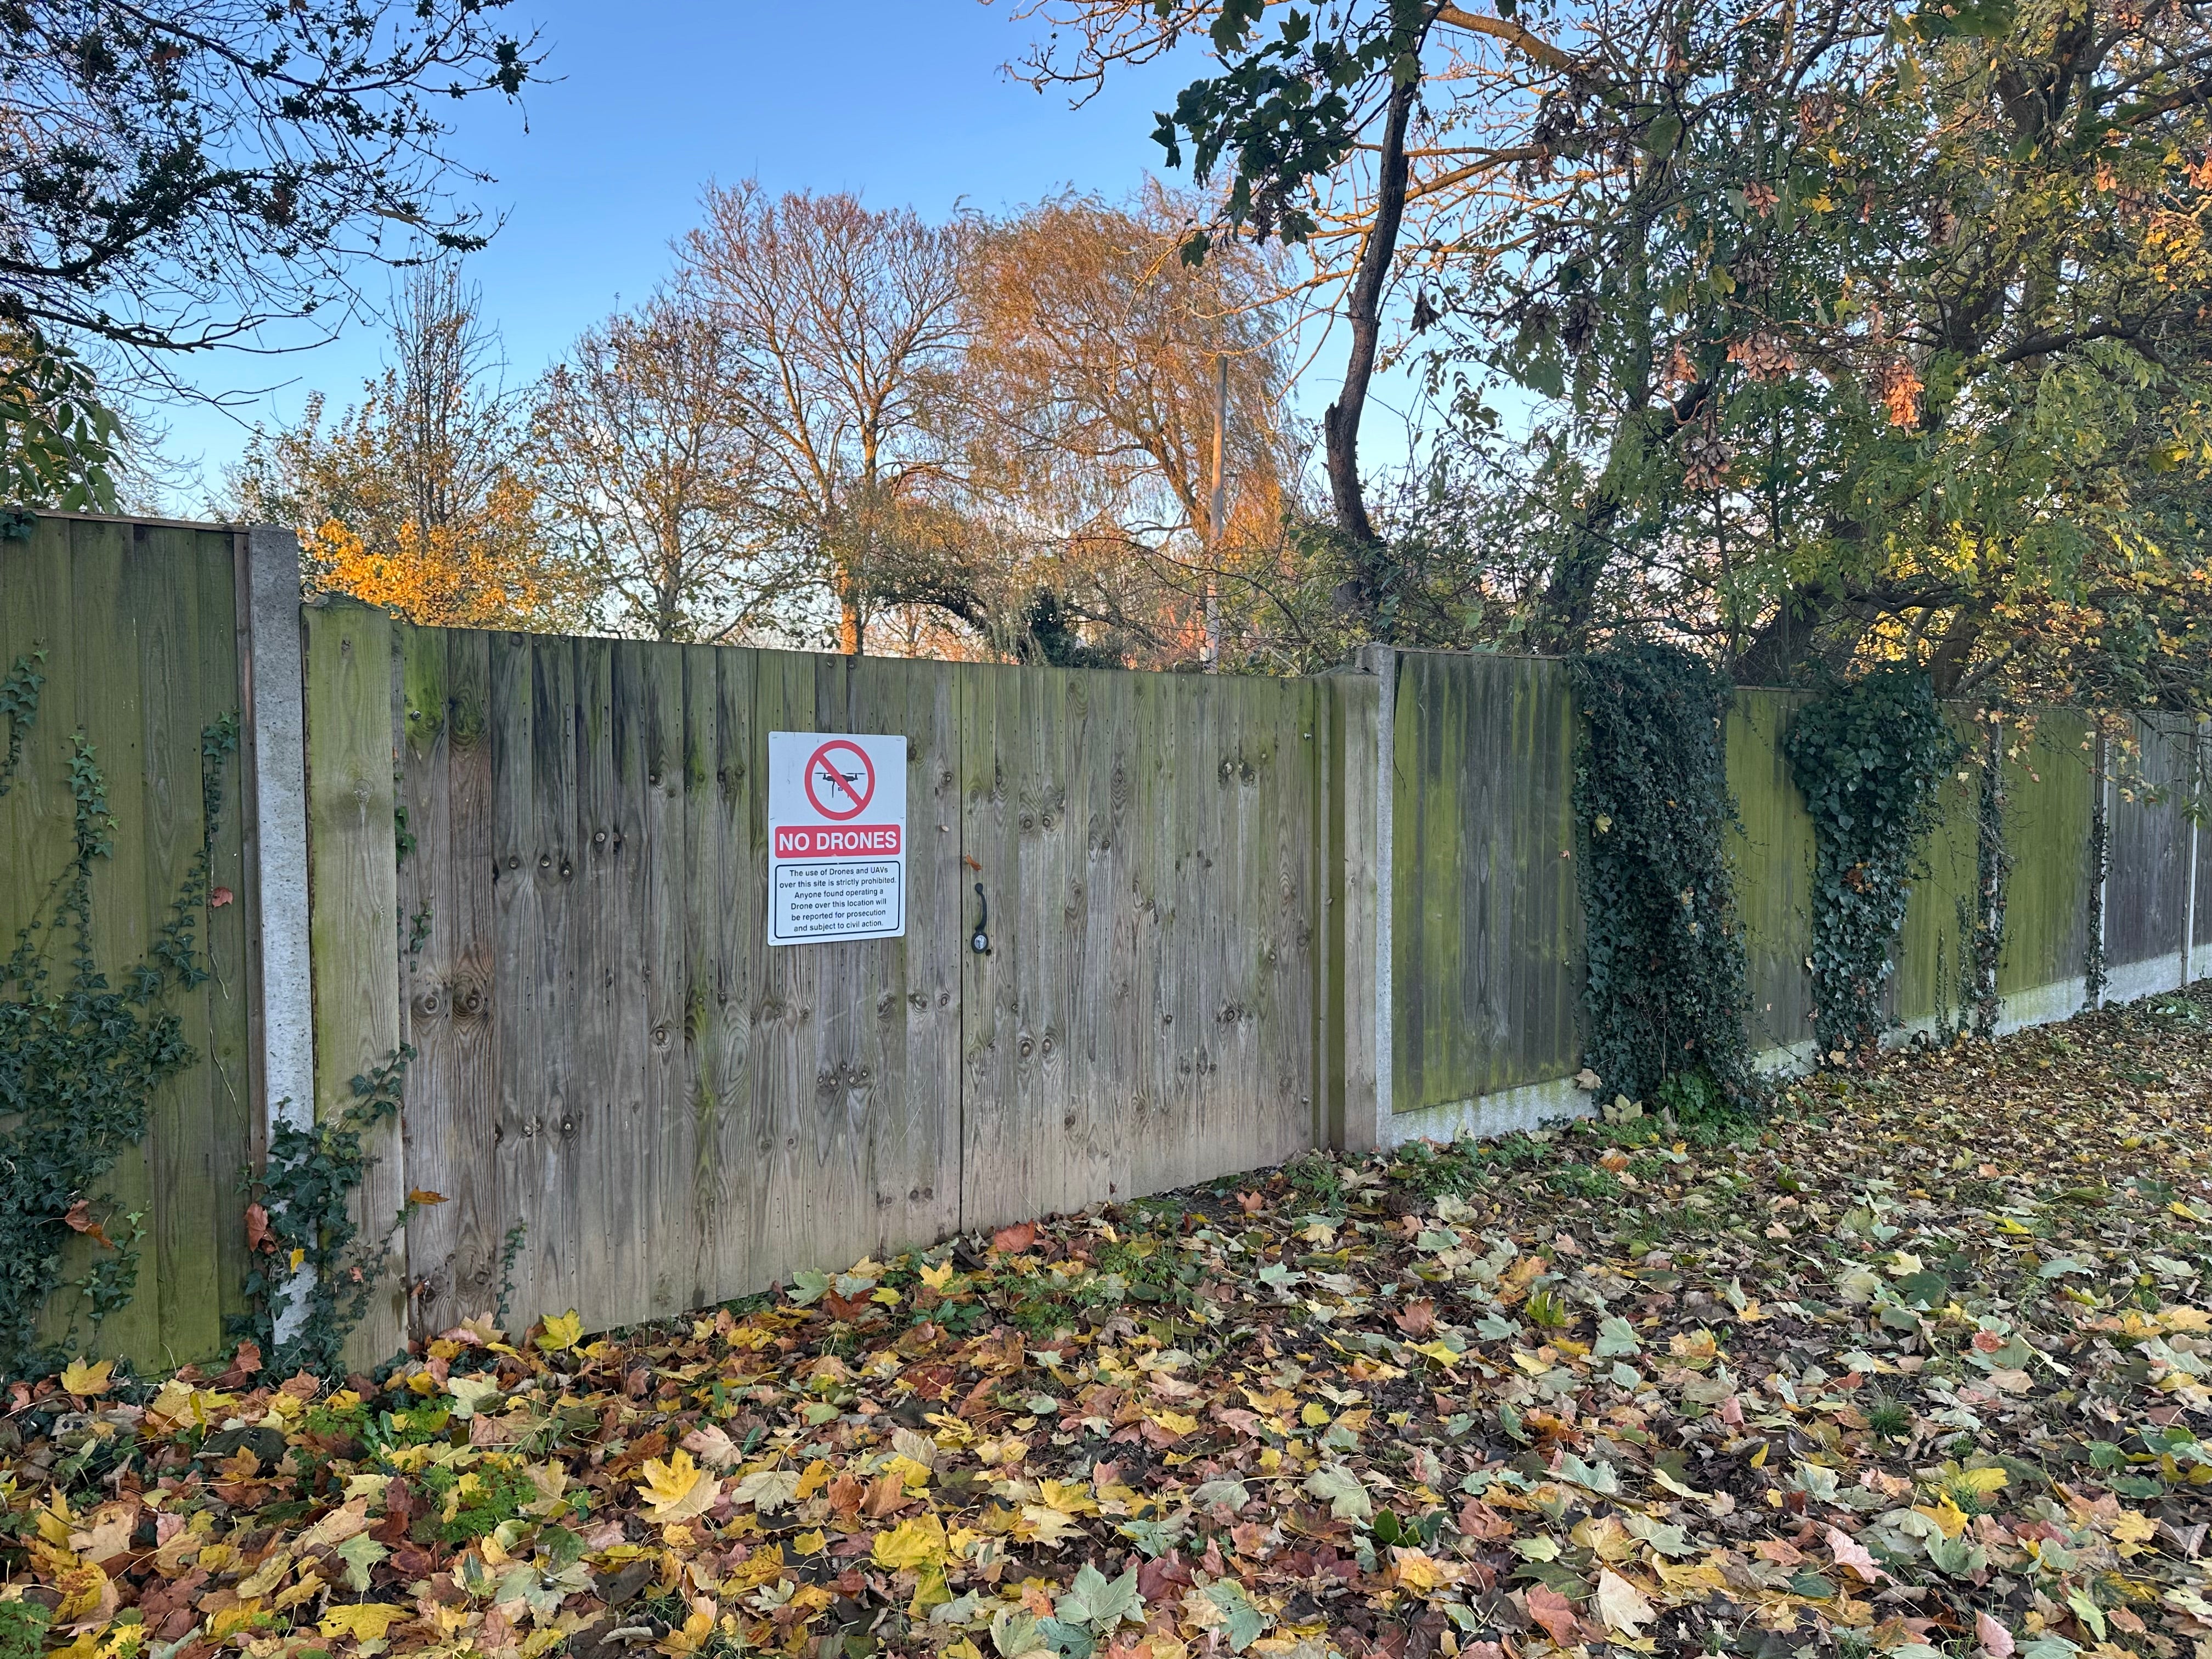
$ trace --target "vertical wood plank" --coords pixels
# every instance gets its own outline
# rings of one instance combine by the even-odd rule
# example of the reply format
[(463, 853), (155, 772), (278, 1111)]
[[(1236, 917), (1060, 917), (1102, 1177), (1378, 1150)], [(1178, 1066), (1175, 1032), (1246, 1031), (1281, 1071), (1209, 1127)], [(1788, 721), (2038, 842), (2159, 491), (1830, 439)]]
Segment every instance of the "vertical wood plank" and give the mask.
[[(216, 704), (236, 683), (207, 684), (202, 674), (234, 635), (227, 584), (204, 611), (201, 538), (191, 531), (157, 526), (134, 538), (128, 601), (143, 617), (141, 682), (146, 788), (143, 828), (147, 860), (146, 914), (158, 924), (169, 912), (207, 841), (202, 738)], [(158, 1282), (159, 1352), (173, 1361), (215, 1352), (222, 1344), (219, 1240), (237, 1231), (236, 1167), (217, 1170), (218, 1109), (225, 1091), (216, 981), (210, 978), (194, 988), (175, 988), (163, 998), (198, 1057), (154, 1100), (147, 1146), (150, 1178), (144, 1274)], [(207, 968), (211, 913), (204, 901), (189, 915), (196, 957)], [(219, 653), (204, 648), (214, 635)]]
[(1328, 817), (1332, 830), (1328, 876), (1332, 919), (1327, 1000), (1330, 1028), (1330, 1144), (1342, 1151), (1362, 1153), (1379, 1146), (1381, 1128), (1375, 1071), (1378, 1031), (1372, 983), (1377, 929), (1376, 750), (1380, 715), (1380, 684), (1374, 676), (1344, 673), (1329, 678), (1331, 748), (1328, 775)]
[[(155, 805), (145, 717), (148, 623), (132, 602), (132, 594), (158, 571), (131, 526), (82, 520), (72, 523), (70, 574), (74, 630), (73, 716), (94, 747), (116, 824), (112, 855), (94, 870), (94, 956), (112, 987), (120, 988), (135, 965), (145, 957), (167, 897), (154, 901), (156, 860), (149, 825)], [(165, 1288), (159, 1273), (161, 1229), (157, 1221), (149, 1229), (137, 1292), (100, 1332), (100, 1346), (110, 1352), (161, 1353), (161, 1306)], [(153, 1221), (155, 1177), (151, 1143), (176, 1110), (176, 1091), (170, 1087), (151, 1106), (147, 1141), (124, 1150), (103, 1187), (118, 1209)], [(69, 1259), (89, 1266), (89, 1247), (76, 1240)]]
[(693, 1189), (696, 1300), (702, 1305), (739, 1294), (751, 1286), (750, 1226), (761, 1194), (752, 1080), (755, 1001), (763, 969), (765, 866), (754, 828), (754, 652), (702, 647), (686, 654), (687, 714), (702, 772), (690, 796), (686, 847), (694, 873), (686, 903), (696, 936), (691, 1006), (704, 1016), (686, 1038), (693, 1047), (695, 1142)]
[(428, 1336), (496, 1307), (504, 1238), (519, 1217), (507, 1214), (497, 1181), (498, 1091), (493, 1028), (495, 892), (489, 705), (492, 635), (475, 630), (403, 629), (404, 702), (402, 718), (404, 793), (417, 846), (400, 868), (405, 1006), (417, 1056), (410, 1071), (404, 1127), (410, 1187), (443, 1194), (446, 1202), (417, 1207), (408, 1226), (411, 1332)]
[[(400, 1043), (399, 980), (394, 960), (398, 901), (392, 714), (392, 624), (383, 614), (354, 603), (333, 600), (307, 611), (307, 689), (311, 864), (311, 934), (313, 951), (318, 1113), (325, 1117), (341, 1110), (352, 1099), (351, 1080), (394, 1060)], [(353, 1203), (362, 1240), (371, 1249), (391, 1238), (405, 1190), (399, 1125), (387, 1121), (363, 1139), (373, 1161)], [(346, 1345), (349, 1364), (365, 1367), (387, 1357), (404, 1341), (403, 1275), (395, 1264), (383, 1274), (365, 1316)]]
[(668, 1241), (690, 1238), (695, 1229), (693, 1206), (698, 1140), (689, 1073), (691, 1049), (684, 1036), (687, 1017), (686, 833), (683, 648), (662, 644), (625, 647), (635, 675), (636, 763), (627, 788), (638, 827), (633, 968), (640, 1075), (636, 1106), (629, 1119), (626, 1156), (647, 1179), (642, 1200), (633, 1224), (640, 1273), (633, 1294), (653, 1316), (672, 1314), (690, 1307), (691, 1277), (686, 1251), (665, 1248)]
[[(179, 1352), (179, 1359), (209, 1358), (227, 1346), (223, 1322), (246, 1312), (244, 1284), (249, 1264), (240, 1189), (240, 1173), (253, 1164), (261, 1109), (254, 1091), (255, 994), (247, 921), (247, 733), (241, 724), (239, 747), (224, 767), (218, 831), (210, 866), (210, 889), (232, 895), (229, 903), (214, 902), (204, 918), (203, 946), (211, 979), (207, 989), (210, 1025), (204, 1050), (211, 1106), (210, 1140), (196, 1152), (207, 1194), (204, 1204), (213, 1248), (215, 1318), (210, 1347)], [(198, 724), (243, 713), (240, 599), (234, 538), (226, 532), (196, 532), (201, 623), (195, 640), (202, 698)]]

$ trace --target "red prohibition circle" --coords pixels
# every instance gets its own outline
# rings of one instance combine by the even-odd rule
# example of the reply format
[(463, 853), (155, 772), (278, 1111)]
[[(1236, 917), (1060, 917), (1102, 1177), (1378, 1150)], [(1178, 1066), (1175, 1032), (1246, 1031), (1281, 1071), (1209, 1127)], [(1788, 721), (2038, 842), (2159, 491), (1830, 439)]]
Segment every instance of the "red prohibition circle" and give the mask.
[[(805, 794), (816, 811), (827, 819), (842, 822), (852, 819), (866, 809), (876, 787), (875, 771), (864, 750), (848, 740), (838, 739), (821, 744), (808, 759), (804, 775)], [(859, 780), (848, 778), (846, 771), (830, 760), (833, 754), (848, 755), (859, 763)], [(817, 789), (817, 781), (830, 786), (832, 805), (824, 802)]]

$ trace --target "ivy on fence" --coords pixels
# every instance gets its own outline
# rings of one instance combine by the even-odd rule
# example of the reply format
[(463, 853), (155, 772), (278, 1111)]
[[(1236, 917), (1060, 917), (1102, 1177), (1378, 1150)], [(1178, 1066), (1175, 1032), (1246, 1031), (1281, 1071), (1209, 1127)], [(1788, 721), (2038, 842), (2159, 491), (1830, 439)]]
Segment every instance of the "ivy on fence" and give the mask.
[(303, 1127), (279, 1121), (272, 1125), (264, 1167), (242, 1172), (252, 1264), (245, 1286), (250, 1309), (240, 1333), (257, 1340), (278, 1369), (330, 1376), (343, 1370), (345, 1339), (362, 1321), (390, 1260), (392, 1238), (408, 1217), (404, 1208), (383, 1235), (363, 1239), (353, 1199), (374, 1162), (364, 1142), (371, 1129), (398, 1112), (412, 1048), (404, 1046), (381, 1066), (351, 1080), (352, 1098), (337, 1113)]
[[(198, 932), (221, 821), (225, 770), (239, 741), (236, 717), (226, 717), (202, 732), (203, 842), (150, 950), (113, 983), (94, 954), (94, 869), (113, 854), (116, 829), (94, 748), (81, 733), (73, 739), (68, 779), (72, 804), (72, 854), (0, 964), (0, 1372), (21, 1376), (53, 1358), (37, 1346), (36, 1326), (48, 1296), (64, 1285), (64, 1246), (79, 1233), (107, 1248), (76, 1283), (95, 1340), (100, 1322), (128, 1301), (136, 1286), (141, 1216), (99, 1217), (96, 1188), (126, 1150), (144, 1137), (154, 1091), (198, 1060), (175, 1014), (159, 1006), (165, 993), (200, 984), (210, 972), (198, 952)], [(0, 795), (15, 782), (42, 686), (35, 654), (18, 657), (0, 688), (0, 713), (8, 722)], [(67, 951), (66, 969), (57, 970), (56, 952)], [(64, 1345), (77, 1336), (73, 1316)]]
[[(1797, 712), (1784, 739), (1784, 750), (1793, 780), (1805, 799), (1816, 836), (1810, 967), (1816, 1037), (1821, 1054), (1833, 1066), (1873, 1055), (1884, 1027), (1883, 992), (1893, 969), (1893, 948), (1904, 920), (1923, 841), (1940, 817), (1942, 781), (1964, 752), (1923, 672), (1900, 667), (1878, 670), (1830, 690)], [(1971, 951), (1962, 940), (1962, 973)]]
[(1693, 1115), (1747, 1101), (1750, 1089), (1744, 1016), (1747, 1003), (1745, 944), (1735, 907), (1725, 840), (1736, 818), (1725, 775), (1724, 723), (1732, 689), (1725, 676), (1686, 653), (1661, 645), (1638, 644), (1571, 661), (1582, 723), (1574, 781), (1579, 883), (1586, 921), (1585, 1060), (1606, 1093)]

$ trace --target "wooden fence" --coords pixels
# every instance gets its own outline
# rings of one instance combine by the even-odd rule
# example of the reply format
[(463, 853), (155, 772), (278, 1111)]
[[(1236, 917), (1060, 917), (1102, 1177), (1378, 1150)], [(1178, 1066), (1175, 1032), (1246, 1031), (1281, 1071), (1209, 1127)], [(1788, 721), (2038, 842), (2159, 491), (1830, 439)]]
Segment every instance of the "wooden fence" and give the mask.
[[(1582, 914), (1573, 880), (1571, 795), (1576, 714), (1561, 665), (1520, 659), (1370, 651), (1363, 660), (1381, 678), (1391, 771), (1385, 957), (1392, 1012), (1377, 1140), (1497, 1133), (1590, 1109), (1571, 1079), (1577, 1069)], [(2005, 774), (2004, 839), (2013, 860), (1998, 983), (2006, 1028), (2067, 1018), (2085, 1005), (2093, 932), (2101, 941), (2109, 1000), (2139, 996), (2202, 977), (2212, 964), (2212, 923), (2195, 902), (2200, 851), (2186, 805), (2203, 769), (2204, 739), (2192, 723), (2149, 717), (2135, 722), (2134, 757), (2106, 765), (2109, 866), (2100, 884), (2090, 848), (2100, 769), (2089, 720), (2075, 710), (2044, 710)], [(1747, 947), (1752, 1042), (1770, 1066), (1810, 1058), (1813, 1030), (1808, 982), (1814, 830), (1780, 748), (1790, 716), (1810, 693), (1739, 690), (1726, 733), (1728, 775), (1741, 822), (1733, 850)], [(1943, 820), (1929, 838), (1899, 945), (1890, 1012), (1909, 1030), (1960, 1018), (1962, 905), (1978, 884), (1979, 771), (1945, 786)], [(1979, 744), (1978, 726), (1960, 709), (1960, 733)]]
[[(146, 955), (204, 841), (203, 732), (240, 710), (239, 564), (232, 533), (184, 526), (41, 517), (27, 539), (0, 540), (0, 678), (27, 657), (44, 679), (12, 784), (0, 796), (0, 952), (36, 915), (48, 915), (73, 849), (72, 752), (80, 736), (88, 742), (117, 826), (112, 854), (94, 868), (90, 954), (116, 987)], [(201, 1060), (164, 1085), (151, 1102), (149, 1133), (112, 1172), (107, 1191), (120, 1213), (143, 1217), (142, 1267), (134, 1299), (106, 1323), (102, 1344), (156, 1364), (207, 1357), (222, 1346), (224, 1316), (242, 1311), (246, 1252), (237, 1178), (255, 1154), (260, 1114), (255, 1084), (242, 763), (225, 767), (210, 884), (246, 899), (209, 909), (199, 933), (211, 976), (168, 1001)], [(74, 1292), (50, 1298), (44, 1335), (60, 1341), (84, 1312)], [(95, 1247), (80, 1238), (66, 1259), (72, 1278), (83, 1271)]]
[[(397, 860), (394, 905), (364, 904), (349, 960), (388, 963), (398, 925), (401, 994), (349, 986), (338, 1000), (375, 1029), (347, 1053), (411, 1043), (403, 1184), (445, 1194), (410, 1223), (406, 1255), (417, 1328), (438, 1328), (492, 1304), (510, 1231), (523, 1229), (513, 1273), (519, 1307), (577, 1310), (599, 1326), (711, 1304), (804, 1268), (1284, 1159), (1325, 1137), (1332, 830), (1326, 811), (1332, 703), (1350, 684), (1008, 668), (414, 629), (336, 605), (309, 613), (309, 674), (335, 651), (396, 656), (387, 697), (367, 676), (340, 713), (310, 697), (310, 769), (398, 741), (409, 850)], [(766, 945), (766, 742), (770, 730), (895, 733), (908, 738), (911, 886), (904, 939), (781, 950)], [(980, 887), (989, 905), (991, 953), (970, 951)]]
[[(100, 959), (119, 968), (142, 953), (200, 837), (203, 728), (237, 714), (247, 741), (225, 781), (214, 883), (237, 897), (204, 917), (213, 978), (179, 1005), (201, 1063), (161, 1092), (145, 1146), (116, 1173), (112, 1197), (148, 1217), (146, 1272), (102, 1345), (156, 1365), (216, 1354), (246, 1267), (240, 1187), (269, 1125), (336, 1110), (355, 1078), (411, 1048), (402, 1112), (381, 1139), (357, 1212), (379, 1234), (418, 1194), (353, 1352), (366, 1361), (510, 1296), (515, 1320), (575, 1308), (593, 1328), (667, 1315), (945, 1235), (1277, 1163), (1316, 1144), (1359, 1148), (1578, 1113), (1580, 936), (1571, 802), (1577, 711), (1558, 663), (1369, 649), (1345, 672), (1297, 681), (1026, 669), (412, 628), (350, 603), (300, 606), (296, 546), (283, 533), (51, 517), (0, 550), (0, 668), (41, 649), (46, 696), (15, 788), (0, 799), (0, 923), (12, 937), (68, 850), (70, 744), (94, 745), (120, 828), (97, 879)], [(2175, 986), (2201, 971), (2212, 921), (2196, 914), (2197, 837), (2179, 802), (2201, 768), (2195, 728), (2142, 722), (2141, 763), (2159, 798), (2106, 785), (2110, 871), (2091, 867), (2097, 757), (2079, 716), (2049, 713), (2008, 771), (2012, 890), (2000, 985), (2012, 1023), (2060, 1018), (2080, 1006), (2096, 937), (2118, 996)], [(895, 733), (907, 739), (910, 892), (903, 939), (772, 949), (766, 944), (766, 749), (770, 731)], [(1772, 1062), (1806, 1054), (1810, 827), (1778, 750), (1799, 693), (1744, 690), (1727, 733), (1757, 1045)], [(1960, 903), (1976, 881), (1976, 804), (1963, 787), (1949, 798), (1900, 942), (1893, 1010), (1908, 1024), (1946, 1018), (1958, 1006)], [(972, 951), (981, 884), (993, 948)]]

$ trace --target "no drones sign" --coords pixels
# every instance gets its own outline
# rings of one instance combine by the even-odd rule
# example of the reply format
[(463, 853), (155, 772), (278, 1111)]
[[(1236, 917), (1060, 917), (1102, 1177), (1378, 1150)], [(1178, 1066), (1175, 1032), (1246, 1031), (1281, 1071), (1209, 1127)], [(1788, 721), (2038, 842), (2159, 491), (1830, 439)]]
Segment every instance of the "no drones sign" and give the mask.
[(907, 739), (903, 736), (774, 732), (769, 733), (769, 944), (776, 945), (903, 936), (905, 918)]

